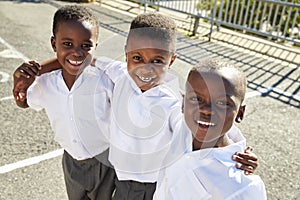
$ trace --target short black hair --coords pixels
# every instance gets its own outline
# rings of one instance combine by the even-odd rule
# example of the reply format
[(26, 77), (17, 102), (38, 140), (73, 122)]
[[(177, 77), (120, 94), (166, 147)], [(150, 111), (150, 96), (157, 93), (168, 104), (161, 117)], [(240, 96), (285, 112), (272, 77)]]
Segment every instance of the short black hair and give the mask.
[(188, 77), (189, 77), (191, 73), (196, 72), (200, 73), (207, 72), (211, 72), (213, 73), (218, 71), (224, 68), (230, 68), (237, 72), (239, 83), (237, 87), (235, 87), (236, 92), (239, 97), (240, 95), (241, 101), (242, 102), (243, 102), (245, 97), (247, 84), (247, 79), (245, 73), (239, 68), (235, 65), (229, 62), (222, 61), (216, 58), (207, 58), (209, 59), (205, 59), (197, 63), (190, 71), (188, 75)]
[(86, 7), (78, 5), (66, 5), (57, 10), (54, 15), (53, 22), (52, 32), (54, 37), (57, 32), (59, 23), (65, 22), (71, 20), (79, 21), (80, 22), (87, 21), (91, 23), (96, 29), (96, 33), (98, 37), (99, 29), (99, 22), (92, 10)]
[(133, 19), (130, 26), (129, 34), (127, 40), (132, 36), (138, 36), (147, 37), (151, 39), (156, 39), (171, 45), (172, 46), (174, 46), (174, 52), (175, 50), (176, 38), (176, 34), (177, 26), (175, 22), (172, 18), (165, 16), (157, 12), (149, 12), (151, 13), (146, 13), (140, 14)]

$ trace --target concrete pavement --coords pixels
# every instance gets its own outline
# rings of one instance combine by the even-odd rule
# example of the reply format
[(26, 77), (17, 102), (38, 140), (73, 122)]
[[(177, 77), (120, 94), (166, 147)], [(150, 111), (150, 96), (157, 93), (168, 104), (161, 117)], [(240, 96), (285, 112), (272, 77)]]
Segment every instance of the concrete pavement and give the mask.
[[(185, 77), (189, 68), (199, 60), (206, 57), (216, 57), (231, 61), (242, 68), (247, 75), (249, 81), (246, 117), (243, 123), (239, 126), (248, 140), (248, 144), (253, 146), (260, 159), (260, 165), (256, 173), (262, 177), (266, 185), (269, 199), (287, 200), (300, 198), (300, 187), (299, 183), (300, 171), (299, 137), (300, 121), (300, 92), (299, 49), (289, 48), (248, 36), (237, 34), (224, 29), (219, 33), (214, 33), (212, 42), (208, 42), (206, 37), (189, 38), (180, 33), (178, 38), (177, 51), (178, 58), (174, 64), (173, 69), (180, 76)], [(60, 148), (53, 140), (53, 135), (44, 112), (37, 113), (28, 109), (24, 110), (17, 107), (11, 97), (12, 81), (11, 77), (15, 68), (26, 59), (35, 59), (39, 61), (55, 56), (50, 46), (52, 19), (54, 13), (61, 5), (69, 3), (58, 1), (39, 1), (0, 1), (0, 17), (1, 21), (0, 36), (0, 122), (1, 126), (0, 133), (0, 199), (67, 199), (65, 191), (59, 154), (53, 158), (49, 157), (47, 153), (55, 151)], [(135, 16), (136, 12), (143, 12), (143, 8), (130, 4), (124, 4), (120, 1), (112, 5), (107, 1), (103, 1), (101, 6), (97, 3), (85, 4), (94, 10), (101, 20), (100, 43), (96, 55), (104, 55), (122, 60), (124, 59), (123, 47), (131, 19)], [(35, 158), (42, 155), (43, 161), (25, 166), (29, 158)], [(23, 160), (19, 168), (7, 172), (3, 171), (5, 165), (10, 164), (11, 169), (16, 166), (18, 162)], [(199, 28), (200, 32), (206, 30), (203, 28)]]

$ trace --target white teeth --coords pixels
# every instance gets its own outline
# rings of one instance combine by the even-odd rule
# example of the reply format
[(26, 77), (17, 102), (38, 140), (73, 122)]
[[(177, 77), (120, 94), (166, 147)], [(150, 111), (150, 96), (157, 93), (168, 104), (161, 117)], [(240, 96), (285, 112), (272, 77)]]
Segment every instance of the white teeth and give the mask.
[(69, 60), (69, 62), (73, 65), (80, 65), (84, 62), (82, 61), (77, 61)]
[(215, 124), (211, 122), (206, 122), (198, 120), (196, 122), (201, 125), (210, 126), (215, 126)]
[(139, 79), (144, 82), (148, 82), (147, 83), (152, 81), (152, 80), (156, 78), (156, 76), (150, 77), (138, 76)]

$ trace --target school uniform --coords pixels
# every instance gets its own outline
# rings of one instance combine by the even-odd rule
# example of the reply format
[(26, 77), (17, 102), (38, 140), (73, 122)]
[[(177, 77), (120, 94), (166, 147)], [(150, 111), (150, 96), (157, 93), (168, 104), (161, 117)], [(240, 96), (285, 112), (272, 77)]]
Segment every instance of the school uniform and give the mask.
[[(45, 109), (47, 115), (51, 126), (55, 134), (54, 138), (61, 146), (65, 151), (63, 157), (63, 168), (68, 196), (70, 200), (82, 199), (87, 195), (92, 199), (110, 199), (114, 188), (115, 173), (108, 161), (109, 136), (110, 106), (111, 93), (113, 85), (110, 79), (100, 70), (94, 67), (87, 66), (69, 91), (64, 81), (61, 70), (57, 70), (42, 75), (36, 78), (35, 82), (29, 87), (27, 94), (27, 102), (30, 107), (36, 110)], [(99, 157), (100, 159), (94, 158)]]
[[(114, 199), (119, 200), (125, 199), (136, 200), (134, 199), (143, 200), (152, 199), (154, 193), (159, 171), (163, 168), (175, 162), (186, 150), (187, 146), (191, 144), (190, 140), (187, 140), (184, 134), (175, 135), (174, 132), (182, 118), (181, 109), (181, 96), (178, 90), (178, 81), (177, 76), (167, 73), (163, 80), (163, 83), (144, 92), (140, 89), (128, 74), (126, 64), (120, 62), (117, 66), (115, 61), (112, 67), (108, 67), (105, 71), (113, 81), (115, 83), (112, 100), (112, 109), (109, 159), (116, 171), (118, 181), (116, 184), (116, 191)], [(96, 63), (102, 61), (97, 59)]]
[[(219, 148), (211, 148), (194, 151), (192, 149), (171, 166), (165, 169), (160, 175), (159, 181), (157, 183), (157, 188), (153, 199), (158, 200), (180, 200), (184, 199), (195, 200), (202, 200), (206, 199), (215, 200), (247, 200), (258, 199), (262, 200), (266, 199), (266, 193), (264, 184), (260, 177), (256, 175), (244, 175), (244, 171), (236, 168), (235, 163), (231, 158), (235, 152), (244, 150), (246, 146), (246, 140), (237, 128), (233, 127), (228, 133), (230, 138), (233, 138), (235, 143), (225, 147)], [(186, 126), (182, 131), (189, 132), (188, 128)]]

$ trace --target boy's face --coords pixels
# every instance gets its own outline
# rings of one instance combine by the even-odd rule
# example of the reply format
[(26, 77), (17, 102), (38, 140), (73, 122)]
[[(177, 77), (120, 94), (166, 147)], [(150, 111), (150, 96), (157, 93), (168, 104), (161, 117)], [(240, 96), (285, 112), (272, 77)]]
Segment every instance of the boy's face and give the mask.
[(68, 74), (74, 76), (78, 75), (86, 66), (90, 64), (92, 56), (92, 54), (95, 49), (97, 45), (97, 29), (90, 23), (86, 21), (82, 22), (79, 22), (75, 20), (72, 20), (64, 22), (58, 24), (58, 28), (55, 36), (51, 38), (51, 43), (53, 48), (57, 55), (58, 60), (62, 66), (64, 71)]
[(218, 139), (224, 135), (232, 126), (238, 114), (242, 119), (244, 112), (245, 106), (241, 106), (241, 99), (237, 93), (236, 87), (239, 87), (237, 78), (238, 76), (234, 74), (225, 76), (222, 71), (218, 71), (218, 73), (206, 72), (200, 73), (194, 70), (189, 77), (186, 86), (186, 94), (184, 100), (184, 113), (186, 124), (192, 132), (194, 137), (194, 142), (205, 143), (217, 143)]
[(175, 54), (166, 49), (154, 48), (162, 46), (160, 42), (155, 40), (139, 37), (136, 37), (129, 39), (127, 44), (125, 48), (126, 52), (127, 67), (129, 75), (130, 75), (140, 89), (144, 91), (148, 90), (160, 84), (166, 71), (177, 57), (173, 55)]

